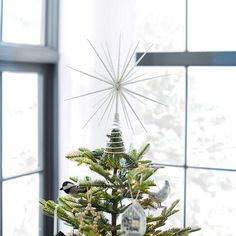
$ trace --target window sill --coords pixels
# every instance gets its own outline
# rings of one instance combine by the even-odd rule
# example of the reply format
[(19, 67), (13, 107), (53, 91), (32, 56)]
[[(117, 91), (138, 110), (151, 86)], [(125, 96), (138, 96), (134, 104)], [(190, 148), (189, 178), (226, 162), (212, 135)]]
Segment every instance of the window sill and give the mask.
[(20, 44), (2, 43), (1, 41), (0, 46), (0, 61), (11, 62), (18, 62), (41, 63), (54, 64), (58, 62), (59, 56), (58, 51), (54, 49), (48, 47), (42, 46), (28, 45)]

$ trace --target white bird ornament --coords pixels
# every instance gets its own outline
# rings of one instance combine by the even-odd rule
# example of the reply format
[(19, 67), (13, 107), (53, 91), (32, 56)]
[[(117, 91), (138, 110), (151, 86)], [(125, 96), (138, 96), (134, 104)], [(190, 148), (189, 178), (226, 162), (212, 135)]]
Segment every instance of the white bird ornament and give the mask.
[(170, 192), (170, 185), (168, 180), (165, 180), (165, 184), (157, 193), (155, 192), (148, 191), (148, 194), (151, 199), (155, 202), (157, 203), (158, 207), (162, 207), (161, 203), (165, 201), (167, 198)]

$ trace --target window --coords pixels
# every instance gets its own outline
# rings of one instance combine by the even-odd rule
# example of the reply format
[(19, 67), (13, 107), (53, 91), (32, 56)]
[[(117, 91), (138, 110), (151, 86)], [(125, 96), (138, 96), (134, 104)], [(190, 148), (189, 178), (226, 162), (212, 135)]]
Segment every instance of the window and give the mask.
[(3, 0), (2, 15), (2, 39), (4, 42), (19, 43), (24, 43), (38, 45), (44, 45), (44, 31), (45, 25), (44, 23), (45, 19), (44, 15), (45, 9), (45, 0), (32, 0), (34, 1), (26, 0), (21, 1), (13, 0)]
[(39, 198), (56, 199), (57, 193), (57, 144), (57, 82), (56, 71), (58, 58), (57, 45), (57, 29), (58, 1), (35, 0), (31, 1), (0, 0), (0, 90), (1, 94), (0, 103), (1, 107), (0, 114), (0, 128), (1, 134), (0, 153), (0, 235), (22, 235), (31, 236), (52, 235), (52, 221), (42, 216), (39, 205)]
[[(147, 82), (145, 86), (135, 88), (146, 93), (152, 92), (156, 99), (163, 101), (168, 105), (168, 110), (158, 106), (152, 113), (140, 107), (139, 111), (148, 127), (152, 131), (148, 135), (147, 141), (152, 142), (151, 155), (159, 164), (169, 167), (162, 171), (156, 176), (164, 175), (160, 178), (171, 178), (173, 193), (171, 199), (182, 198), (182, 225), (197, 225), (203, 228), (195, 235), (233, 235), (235, 231), (233, 227), (236, 210), (234, 202), (236, 194), (236, 163), (235, 159), (236, 151), (236, 134), (235, 119), (236, 113), (233, 102), (235, 98), (236, 71), (235, 28), (236, 17), (233, 11), (235, 7), (235, 1), (229, 0), (225, 1), (221, 0), (216, 1), (210, 0), (199, 1), (189, 0), (153, 0), (148, 1), (138, 0), (136, 6), (136, 38), (143, 42), (142, 46), (143, 50), (148, 43), (154, 43), (152, 50), (139, 65), (143, 71), (153, 71), (159, 74), (172, 74), (168, 76)], [(136, 141), (142, 140), (142, 136), (140, 131)], [(172, 221), (181, 219), (180, 215)], [(137, 53), (137, 59), (142, 54)]]

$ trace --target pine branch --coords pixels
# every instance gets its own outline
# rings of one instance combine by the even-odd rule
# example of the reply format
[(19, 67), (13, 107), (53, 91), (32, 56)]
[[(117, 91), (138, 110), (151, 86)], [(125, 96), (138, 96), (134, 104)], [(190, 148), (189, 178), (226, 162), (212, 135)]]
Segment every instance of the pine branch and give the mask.
[(141, 160), (145, 154), (149, 151), (150, 145), (151, 144), (146, 144), (139, 152), (139, 154), (138, 152), (136, 158), (139, 160)]
[(85, 148), (79, 148), (77, 151), (71, 152), (66, 155), (66, 158), (70, 160), (76, 161), (78, 165), (85, 164), (89, 164), (90, 162), (91, 161), (95, 163), (97, 163), (101, 160), (104, 149), (97, 149), (93, 151), (91, 151)]
[[(59, 206), (57, 210), (57, 212), (58, 218), (62, 220), (71, 226), (78, 227), (79, 227), (79, 222), (76, 218), (71, 216), (69, 211), (68, 214), (63, 208)], [(42, 209), (44, 213), (45, 214), (52, 217), (54, 216), (54, 212), (56, 204), (52, 201), (51, 200), (47, 201), (43, 200), (40, 200), (40, 204), (42, 205)]]
[(102, 176), (107, 180), (109, 180), (112, 184), (113, 182), (113, 181), (110, 175), (110, 172), (105, 170), (101, 165), (94, 163), (90, 163), (90, 164), (89, 168), (93, 171)]
[(138, 152), (137, 151), (133, 146), (130, 146), (129, 153), (129, 155), (135, 158), (136, 160), (137, 158)]
[(95, 162), (91, 159), (89, 157), (85, 157), (84, 156), (80, 157), (77, 157), (69, 160), (72, 160), (76, 162), (78, 166), (83, 165), (81, 164), (90, 165), (94, 163), (98, 163), (96, 162)]
[(144, 165), (139, 165), (138, 167), (133, 169), (128, 172), (128, 177), (130, 181), (134, 180), (134, 179), (138, 181), (141, 179), (142, 176), (142, 181), (144, 181), (148, 179), (156, 172), (158, 168), (154, 167), (147, 167)]
[(172, 204), (169, 208), (164, 208), (159, 216), (156, 217), (150, 216), (147, 217), (147, 230), (145, 235), (148, 236), (148, 235), (165, 236), (186, 236), (190, 233), (200, 230), (200, 228), (193, 228), (189, 227), (185, 228), (172, 228), (164, 231), (160, 230), (161, 227), (165, 225), (165, 223), (171, 215), (172, 215), (178, 212), (179, 210), (174, 209), (177, 205), (179, 202), (179, 200), (174, 201)]
[(151, 199), (150, 198), (146, 198), (146, 199), (139, 200), (139, 202), (144, 209), (151, 209), (149, 208), (153, 209), (157, 209), (157, 205), (156, 202), (155, 202)]
[(67, 196), (61, 196), (63, 197), (59, 197), (58, 200), (58, 201), (63, 208), (65, 210), (69, 212), (72, 212), (74, 208), (78, 207), (78, 204), (76, 202), (72, 202), (70, 198), (68, 202), (68, 200)]
[(165, 231), (155, 233), (152, 235), (161, 236), (188, 236), (189, 234), (190, 233), (195, 232), (201, 229), (199, 228), (194, 228), (188, 227), (186, 228), (175, 228), (169, 229)]

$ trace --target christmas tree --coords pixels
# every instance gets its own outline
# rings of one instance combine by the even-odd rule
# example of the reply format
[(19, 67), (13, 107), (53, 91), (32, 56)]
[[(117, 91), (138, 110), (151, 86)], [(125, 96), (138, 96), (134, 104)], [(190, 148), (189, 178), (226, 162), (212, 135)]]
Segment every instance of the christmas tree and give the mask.
[[(116, 73), (114, 67), (109, 50), (103, 50), (110, 69), (106, 64), (93, 45), (90, 43), (95, 53), (98, 57), (108, 74), (109, 78), (105, 76), (101, 77), (96, 76), (77, 70), (79, 72), (93, 78), (104, 82), (110, 84), (109, 88), (81, 95), (75, 98), (89, 95), (107, 90), (111, 91), (104, 101), (108, 101), (104, 111), (109, 110), (115, 105), (114, 119), (111, 132), (107, 135), (108, 139), (106, 147), (94, 150), (90, 150), (86, 148), (81, 148), (66, 155), (68, 159), (75, 162), (78, 166), (85, 165), (100, 177), (96, 179), (86, 176), (82, 179), (75, 177), (70, 177), (69, 180), (64, 182), (61, 189), (67, 194), (58, 197), (58, 204), (50, 200), (40, 200), (43, 212), (47, 215), (63, 221), (74, 229), (69, 234), (65, 234), (61, 232), (57, 233), (54, 227), (54, 235), (75, 235), (73, 236), (84, 235), (92, 236), (95, 235), (130, 235), (134, 236), (138, 235), (175, 236), (185, 236), (200, 229), (191, 227), (181, 228), (172, 227), (168, 229), (164, 227), (169, 217), (178, 212), (176, 208), (179, 200), (175, 200), (170, 207), (163, 207), (162, 203), (168, 196), (170, 189), (169, 181), (165, 181), (165, 186), (157, 192), (151, 191), (151, 188), (157, 184), (154, 180), (154, 174), (162, 167), (144, 158), (149, 149), (149, 144), (145, 145), (139, 151), (132, 147), (126, 153), (119, 121), (119, 101), (122, 107), (128, 126), (133, 127), (125, 104), (127, 105), (139, 121), (142, 126), (144, 126), (131, 105), (126, 95), (138, 96), (150, 100), (151, 99), (126, 88), (127, 85), (144, 80), (154, 79), (155, 77), (144, 78), (134, 81), (141, 76), (133, 77), (132, 71), (139, 61), (143, 58), (145, 54), (130, 68), (131, 61), (137, 47), (127, 57), (122, 70), (120, 72), (120, 46), (119, 44), (118, 63), (118, 69)], [(161, 209), (159, 215), (153, 215), (148, 213), (148, 209)], [(95, 115), (97, 111), (90, 117), (89, 122)], [(162, 103), (152, 100), (157, 103), (162, 104)], [(104, 102), (100, 107), (106, 103)]]

